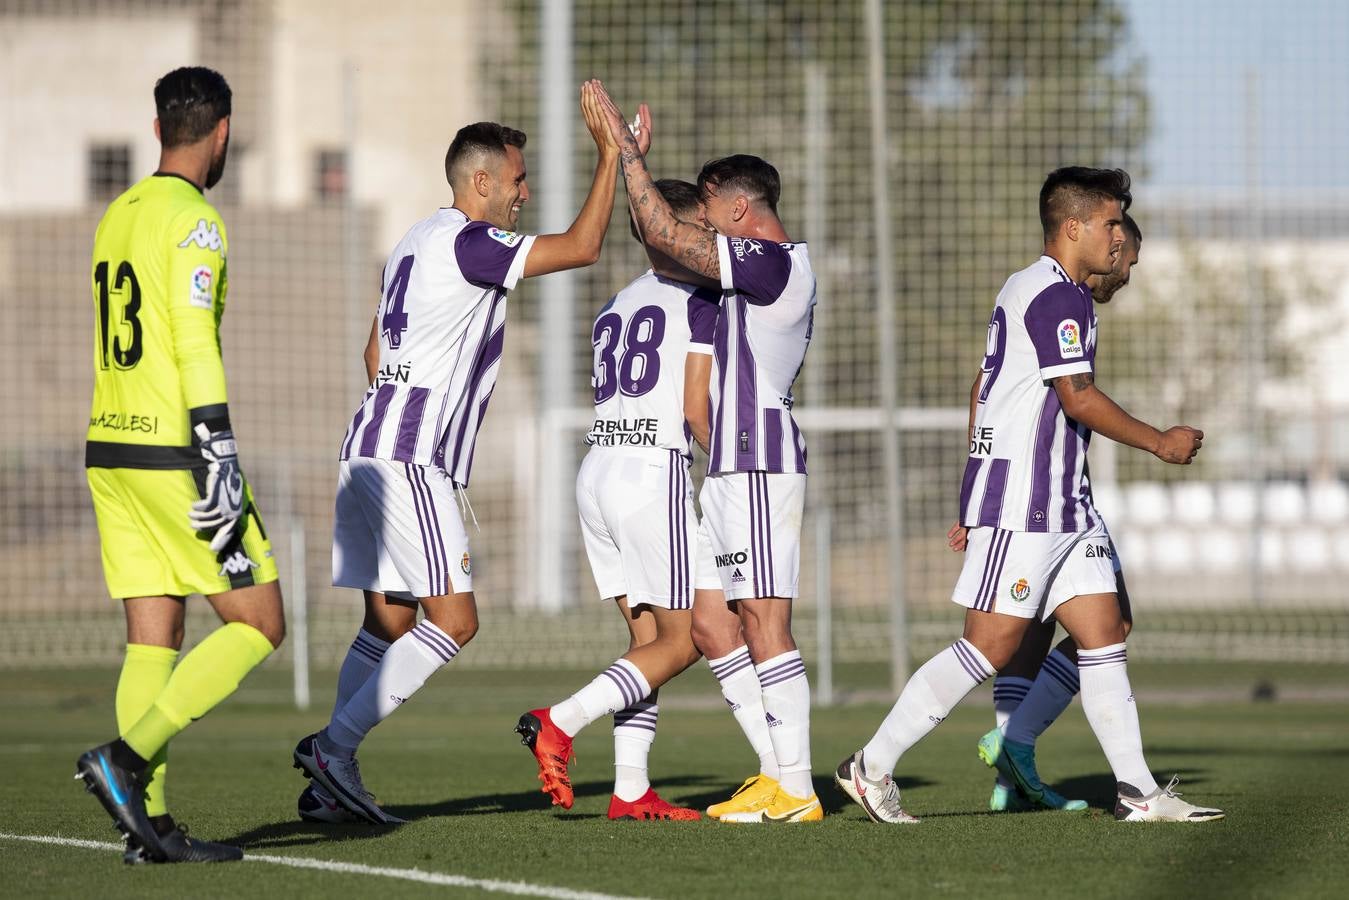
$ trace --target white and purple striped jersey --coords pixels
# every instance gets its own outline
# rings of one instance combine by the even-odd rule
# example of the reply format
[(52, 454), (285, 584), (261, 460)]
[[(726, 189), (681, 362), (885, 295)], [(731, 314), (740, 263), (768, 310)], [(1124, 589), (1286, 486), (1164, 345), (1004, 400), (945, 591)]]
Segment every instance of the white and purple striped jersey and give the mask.
[(592, 329), (595, 420), (585, 439), (588, 445), (603, 447), (647, 447), (678, 451), (691, 457), (691, 435), (684, 417), (684, 376), (686, 355), (690, 352), (711, 354), (720, 297), (716, 291), (669, 280), (649, 270), (622, 289), (600, 310)]
[(709, 474), (735, 472), (806, 473), (806, 443), (792, 416), (792, 386), (802, 366), (812, 332), (817, 290), (805, 243), (777, 243), (755, 239), (717, 235), (722, 295), (716, 326), (711, 391), (711, 421)]
[(457, 208), (443, 208), (413, 226), (398, 243), (385, 266), (377, 326), (379, 330), (379, 369), (349, 426), (341, 446), (341, 458), (370, 457), (443, 468), (459, 487), (468, 484), (476, 436), (495, 385), (503, 350), (507, 292), (520, 280), (534, 237), (498, 229), (485, 222), (471, 220)]
[(1036, 262), (1010, 277), (999, 294), (989, 324), (969, 456), (960, 494), (961, 524), (1028, 532), (1083, 532), (1099, 521), (1091, 502), (1086, 456), (1091, 430), (1066, 416), (1049, 379), (1094, 371), (1097, 325), (1090, 290), (1083, 284), (1074, 284), (1054, 258), (1042, 255)]

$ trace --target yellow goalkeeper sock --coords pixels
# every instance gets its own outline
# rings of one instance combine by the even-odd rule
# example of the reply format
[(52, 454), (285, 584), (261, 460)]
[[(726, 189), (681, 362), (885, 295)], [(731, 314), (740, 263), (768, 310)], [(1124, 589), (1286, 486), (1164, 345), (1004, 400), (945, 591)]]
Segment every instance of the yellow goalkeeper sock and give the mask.
[[(169, 680), (178, 654), (174, 649), (154, 645), (128, 644), (117, 687), (115, 706), (119, 732), (127, 730), (149, 710)], [(147, 813), (151, 816), (166, 814), (166, 787), (167, 745), (150, 758), (146, 772), (145, 803)]]
[(273, 646), (259, 630), (243, 623), (235, 622), (223, 625), (203, 640), (183, 658), (149, 709), (128, 729), (123, 732), (122, 739), (138, 755), (148, 760), (166, 746), (168, 741), (194, 720), (200, 718), (233, 693), (244, 676), (271, 653)]

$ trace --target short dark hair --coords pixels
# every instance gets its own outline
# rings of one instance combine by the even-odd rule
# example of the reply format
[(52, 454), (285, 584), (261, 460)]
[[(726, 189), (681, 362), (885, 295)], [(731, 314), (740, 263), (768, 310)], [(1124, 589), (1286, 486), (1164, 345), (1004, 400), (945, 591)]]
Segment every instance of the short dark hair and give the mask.
[(1130, 238), (1136, 243), (1141, 245), (1143, 237), (1140, 227), (1134, 218), (1126, 212), (1124, 215), (1123, 225), (1124, 229)]
[(1126, 211), (1132, 200), (1130, 175), (1122, 169), (1100, 169), (1078, 166), (1058, 168), (1049, 174), (1039, 194), (1039, 214), (1045, 238), (1049, 239), (1068, 218), (1085, 219), (1099, 203), (1109, 200), (1119, 200)]
[(162, 147), (169, 148), (194, 143), (207, 136), (220, 120), (231, 115), (232, 103), (232, 92), (224, 77), (220, 73), (205, 67), (182, 67), (169, 72), (156, 82), (154, 93)]
[(727, 188), (743, 193), (752, 199), (763, 202), (776, 215), (781, 184), (779, 173), (771, 164), (759, 157), (745, 154), (737, 154), (706, 162), (699, 173), (697, 185), (701, 196), (706, 196), (709, 184), (720, 189)]
[[(671, 211), (678, 220), (688, 222), (695, 218), (701, 204), (701, 196), (696, 185), (677, 179), (659, 179), (654, 182), (654, 186), (670, 207)], [(630, 215), (630, 231), (635, 239), (641, 242), (641, 237)]]
[(477, 122), (460, 128), (449, 146), (445, 159), (445, 169), (447, 181), (454, 184), (454, 170), (463, 162), (475, 154), (484, 153), (505, 155), (507, 145), (523, 149), (526, 143), (527, 138), (524, 132), (495, 122)]

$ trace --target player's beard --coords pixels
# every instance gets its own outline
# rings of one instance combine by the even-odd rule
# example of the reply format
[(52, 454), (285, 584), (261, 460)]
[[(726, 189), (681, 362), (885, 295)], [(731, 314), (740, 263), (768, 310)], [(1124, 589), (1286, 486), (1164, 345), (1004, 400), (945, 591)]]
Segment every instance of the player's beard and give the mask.
[(227, 135), (226, 139), (220, 150), (218, 156), (212, 159), (205, 181), (205, 189), (212, 189), (222, 178), (226, 163), (229, 143), (229, 136)]
[(1109, 303), (1115, 294), (1124, 284), (1123, 280), (1112, 274), (1103, 277), (1092, 293), (1094, 301), (1102, 304)]

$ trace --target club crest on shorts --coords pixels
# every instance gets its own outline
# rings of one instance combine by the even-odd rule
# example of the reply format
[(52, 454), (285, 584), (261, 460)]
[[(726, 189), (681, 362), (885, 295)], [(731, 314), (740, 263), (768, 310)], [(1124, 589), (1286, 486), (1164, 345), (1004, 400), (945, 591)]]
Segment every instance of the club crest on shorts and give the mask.
[(471, 575), (471, 560), (469, 552), (465, 552), (461, 559), (461, 569), (465, 575)]
[(1011, 596), (1014, 600), (1019, 602), (1024, 601), (1029, 598), (1031, 592), (1029, 583), (1025, 578), (1018, 579), (1011, 587), (1010, 592)]

